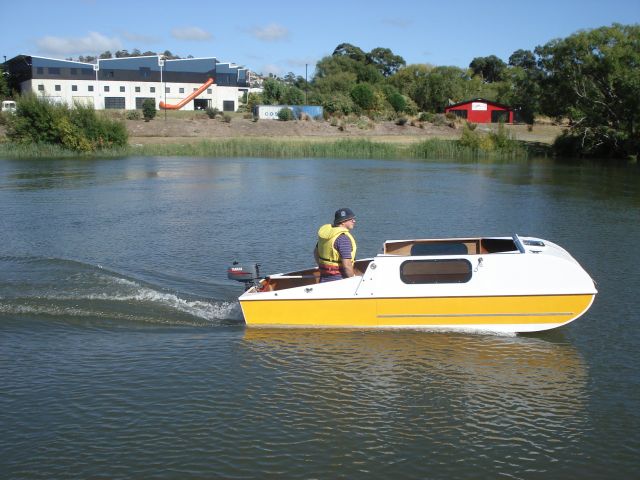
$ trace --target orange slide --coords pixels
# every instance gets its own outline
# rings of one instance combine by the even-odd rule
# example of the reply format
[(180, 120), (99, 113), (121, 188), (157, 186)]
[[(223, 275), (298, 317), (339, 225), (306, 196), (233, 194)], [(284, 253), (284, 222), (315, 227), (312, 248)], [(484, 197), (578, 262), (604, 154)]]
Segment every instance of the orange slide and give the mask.
[(193, 99), (201, 94), (209, 86), (214, 82), (214, 78), (209, 78), (203, 85), (191, 94), (185, 98), (177, 104), (167, 104), (162, 101), (159, 104), (159, 108), (167, 110), (167, 109), (174, 110), (181, 109), (185, 105)]

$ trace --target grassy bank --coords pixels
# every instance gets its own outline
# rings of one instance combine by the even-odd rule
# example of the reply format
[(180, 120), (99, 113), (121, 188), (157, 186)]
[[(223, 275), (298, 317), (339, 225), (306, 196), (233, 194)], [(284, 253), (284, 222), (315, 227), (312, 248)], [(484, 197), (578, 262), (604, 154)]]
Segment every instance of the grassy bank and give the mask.
[(518, 159), (527, 158), (530, 153), (526, 144), (519, 142), (512, 143), (506, 148), (487, 150), (465, 146), (456, 140), (431, 139), (417, 143), (374, 142), (366, 139), (346, 139), (322, 141), (253, 139), (236, 138), (217, 141), (206, 141), (184, 144), (133, 145), (105, 150), (91, 154), (75, 152), (55, 145), (41, 144), (18, 145), (9, 143), (0, 144), (0, 157), (16, 159), (61, 158), (114, 158), (130, 156), (176, 156), (220, 158), (229, 157), (305, 158), (309, 157), (324, 158), (399, 159), (472, 159), (476, 158), (489, 159)]

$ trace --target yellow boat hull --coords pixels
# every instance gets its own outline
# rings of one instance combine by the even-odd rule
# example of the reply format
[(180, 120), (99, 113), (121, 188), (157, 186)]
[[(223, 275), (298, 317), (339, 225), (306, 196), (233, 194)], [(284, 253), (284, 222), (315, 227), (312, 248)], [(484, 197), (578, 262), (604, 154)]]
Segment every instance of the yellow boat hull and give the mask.
[(593, 302), (594, 294), (571, 295), (494, 296), (478, 297), (367, 298), (339, 299), (268, 299), (240, 301), (247, 326), (353, 327), (374, 328), (428, 328), (493, 330), (523, 332), (551, 329), (569, 323), (583, 314)]

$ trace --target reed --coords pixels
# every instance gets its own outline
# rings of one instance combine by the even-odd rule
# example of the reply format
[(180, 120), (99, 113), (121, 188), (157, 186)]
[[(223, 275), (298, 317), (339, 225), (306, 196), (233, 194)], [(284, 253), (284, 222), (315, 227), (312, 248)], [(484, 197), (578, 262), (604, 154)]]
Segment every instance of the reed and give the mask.
[(523, 144), (509, 144), (507, 148), (498, 148), (488, 151), (463, 145), (456, 140), (431, 139), (417, 143), (385, 143), (362, 139), (341, 139), (333, 141), (326, 141), (259, 139), (237, 139), (211, 140), (191, 143), (136, 145), (102, 150), (96, 153), (81, 153), (69, 150), (56, 145), (44, 144), (35, 144), (21, 145), (10, 143), (0, 143), (0, 158), (30, 159), (49, 158), (116, 158), (130, 156), (174, 156), (220, 158), (226, 157), (305, 158), (401, 159), (496, 159), (500, 160), (528, 158), (529, 152)]

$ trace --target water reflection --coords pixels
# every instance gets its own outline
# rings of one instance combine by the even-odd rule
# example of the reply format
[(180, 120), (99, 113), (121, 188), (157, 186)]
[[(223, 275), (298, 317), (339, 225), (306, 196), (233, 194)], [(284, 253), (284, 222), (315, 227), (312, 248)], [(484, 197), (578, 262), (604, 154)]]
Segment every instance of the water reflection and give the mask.
[(582, 358), (574, 347), (558, 338), (553, 341), (528, 337), (511, 337), (405, 332), (375, 332), (283, 329), (279, 330), (248, 328), (244, 336), (244, 344), (263, 359), (266, 366), (273, 362), (284, 365), (301, 357), (313, 362), (314, 368), (324, 370), (322, 374), (333, 378), (337, 389), (354, 388), (353, 381), (357, 379), (360, 389), (371, 389), (371, 393), (384, 396), (377, 401), (393, 402), (398, 394), (419, 401), (423, 396), (424, 388), (435, 383), (446, 384), (449, 394), (465, 394), (469, 401), (476, 401), (486, 395), (486, 407), (501, 410), (510, 404), (561, 411), (579, 410), (584, 408), (587, 371)]
[[(246, 329), (238, 369), (252, 377), (239, 380), (245, 398), (250, 398), (243, 420), (249, 428), (272, 429), (277, 423), (283, 442), (299, 440), (302, 432), (335, 459), (337, 466), (377, 465), (383, 470), (402, 463), (406, 476), (418, 478), (425, 475), (425, 465), (437, 465), (454, 476), (461, 456), (465, 457), (465, 471), (483, 471), (478, 478), (488, 478), (501, 471), (515, 476), (548, 473), (553, 464), (581, 451), (581, 433), (589, 428), (587, 409), (587, 370), (581, 355), (570, 344), (537, 338), (395, 332)], [(260, 448), (276, 450), (277, 444), (267, 440)], [(285, 458), (274, 456), (274, 460), (285, 462)], [(409, 464), (407, 458), (418, 460)]]

